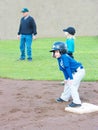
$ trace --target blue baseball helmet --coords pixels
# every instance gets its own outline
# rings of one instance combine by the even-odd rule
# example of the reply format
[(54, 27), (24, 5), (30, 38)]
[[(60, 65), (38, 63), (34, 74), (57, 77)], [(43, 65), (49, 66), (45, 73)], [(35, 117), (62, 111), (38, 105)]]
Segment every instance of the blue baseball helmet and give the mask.
[(65, 43), (60, 41), (58, 41), (54, 43), (51, 50), (49, 51), (52, 52), (56, 52), (54, 51), (59, 50), (61, 54), (63, 54), (67, 53), (67, 47)]

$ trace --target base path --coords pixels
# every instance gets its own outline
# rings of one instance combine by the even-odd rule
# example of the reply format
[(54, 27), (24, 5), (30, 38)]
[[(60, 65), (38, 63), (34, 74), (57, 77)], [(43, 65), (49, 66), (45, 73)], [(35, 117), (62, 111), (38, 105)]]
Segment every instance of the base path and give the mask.
[[(0, 130), (98, 130), (98, 112), (96, 112), (85, 114), (78, 115), (80, 114), (78, 114), (65, 111), (65, 107), (70, 103), (56, 103), (55, 99), (58, 98), (63, 90), (63, 86), (59, 85), (61, 81), (46, 81), (20, 80), (2, 79), (1, 77), (0, 82)], [(82, 82), (79, 91), (82, 102), (86, 102), (98, 105), (98, 82)]]

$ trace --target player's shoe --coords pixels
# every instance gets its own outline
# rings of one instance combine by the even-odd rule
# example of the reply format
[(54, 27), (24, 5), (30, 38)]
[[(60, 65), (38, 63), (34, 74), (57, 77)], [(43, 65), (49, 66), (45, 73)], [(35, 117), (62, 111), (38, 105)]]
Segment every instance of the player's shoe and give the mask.
[(67, 102), (63, 100), (64, 99), (58, 98), (57, 97), (56, 102)]
[(80, 107), (82, 105), (80, 104), (76, 104), (72, 102), (67, 106), (70, 107)]

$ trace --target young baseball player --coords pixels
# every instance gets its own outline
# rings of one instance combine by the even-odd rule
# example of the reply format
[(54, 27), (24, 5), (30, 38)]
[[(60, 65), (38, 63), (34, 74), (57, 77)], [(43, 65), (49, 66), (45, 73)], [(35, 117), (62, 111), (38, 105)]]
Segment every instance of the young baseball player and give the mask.
[(80, 62), (78, 62), (72, 58), (67, 54), (67, 51), (65, 43), (61, 42), (55, 42), (53, 45), (52, 50), (49, 52), (52, 52), (52, 56), (57, 59), (59, 67), (59, 69), (63, 72), (65, 79), (65, 83), (64, 90), (59, 98), (56, 99), (56, 102), (68, 102), (70, 99), (71, 97), (73, 101), (67, 106), (73, 107), (77, 107), (81, 106), (81, 101), (79, 95), (78, 90), (80, 83), (83, 78), (85, 74), (85, 70), (83, 66)]
[(74, 36), (76, 32), (74, 27), (69, 27), (65, 29), (63, 29), (63, 30), (66, 37), (67, 38), (65, 42), (67, 46), (68, 54), (70, 56), (73, 58), (74, 58), (73, 54), (75, 50), (75, 40), (74, 42), (75, 37)]

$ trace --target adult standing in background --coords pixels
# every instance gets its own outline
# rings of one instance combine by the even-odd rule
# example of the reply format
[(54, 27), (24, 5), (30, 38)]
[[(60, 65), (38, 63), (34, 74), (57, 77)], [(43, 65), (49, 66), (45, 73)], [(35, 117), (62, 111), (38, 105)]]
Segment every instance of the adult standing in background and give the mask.
[(32, 61), (32, 43), (33, 39), (36, 39), (36, 36), (35, 35), (37, 34), (37, 30), (36, 25), (34, 18), (29, 15), (29, 10), (27, 8), (23, 8), (21, 12), (23, 13), (23, 17), (21, 18), (20, 23), (18, 34), (18, 39), (20, 39), (20, 50), (21, 54), (19, 60), (25, 60), (26, 57), (25, 52), (25, 48), (27, 52), (27, 59), (28, 61)]

